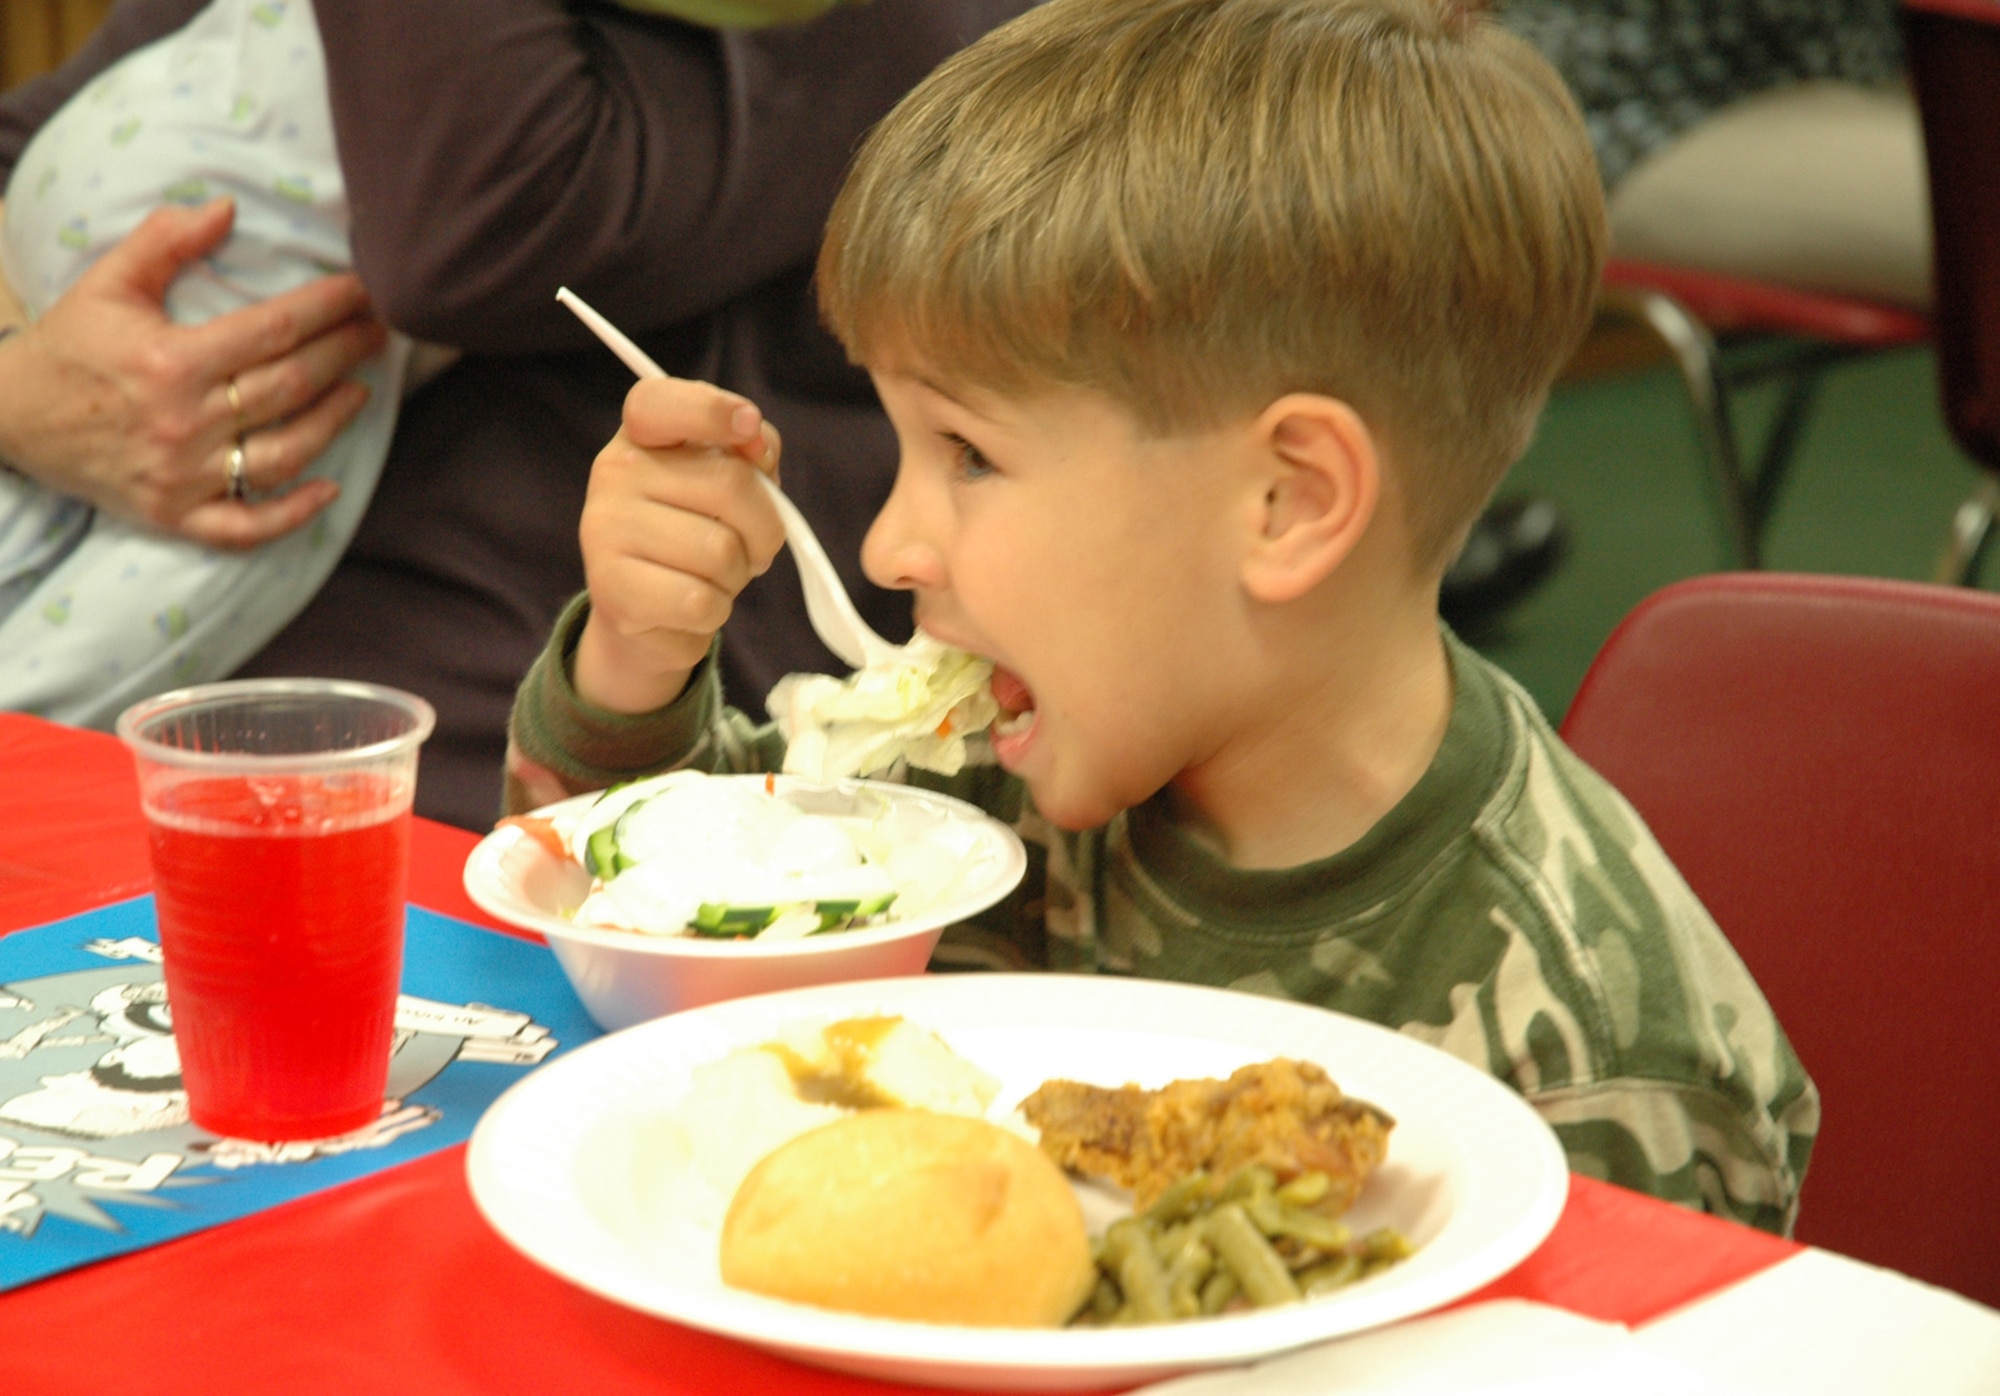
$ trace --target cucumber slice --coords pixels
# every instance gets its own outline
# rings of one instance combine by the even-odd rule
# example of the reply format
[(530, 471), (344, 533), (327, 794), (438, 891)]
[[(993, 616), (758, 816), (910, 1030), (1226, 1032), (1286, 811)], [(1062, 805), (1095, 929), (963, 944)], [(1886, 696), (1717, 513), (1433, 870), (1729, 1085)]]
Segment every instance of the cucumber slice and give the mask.
[(819, 933), (840, 928), (856, 920), (882, 913), (896, 900), (896, 893), (892, 891), (858, 899), (822, 900), (815, 903), (814, 908), (820, 918)]
[(584, 859), (587, 870), (597, 877), (608, 881), (631, 864), (618, 851), (614, 825), (606, 825), (592, 832), (587, 840)]
[(702, 903), (689, 923), (689, 928), (697, 935), (718, 938), (738, 938), (755, 934), (776, 919), (786, 908), (782, 906), (737, 906), (713, 903)]
[(634, 860), (624, 851), (629, 842), (630, 829), (627, 822), (635, 812), (650, 802), (653, 797), (648, 796), (633, 801), (622, 810), (610, 827), (614, 847), (618, 852), (618, 865), (620, 870), (631, 865)]
[[(592, 831), (586, 841), (584, 861), (587, 871), (607, 882), (633, 865), (634, 860), (624, 853), (621, 843), (621, 835), (630, 814), (654, 797), (648, 795), (629, 801), (610, 822)], [(624, 790), (637, 782), (628, 782), (605, 792), (605, 799)]]
[(697, 935), (714, 938), (738, 938), (755, 935), (795, 908), (808, 906), (820, 918), (815, 934), (845, 926), (857, 918), (881, 914), (895, 901), (896, 893), (891, 892), (858, 899), (832, 899), (803, 903), (752, 906), (702, 903), (688, 927)]

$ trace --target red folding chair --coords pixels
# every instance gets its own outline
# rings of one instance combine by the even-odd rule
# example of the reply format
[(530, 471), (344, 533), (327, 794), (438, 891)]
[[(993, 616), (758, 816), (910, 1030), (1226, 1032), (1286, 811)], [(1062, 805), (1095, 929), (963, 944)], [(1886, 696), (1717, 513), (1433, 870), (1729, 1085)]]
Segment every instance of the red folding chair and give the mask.
[(1747, 963), (1823, 1096), (1823, 1125), (1803, 1184), (1799, 1238), (2000, 1304), (2000, 903), (2000, 596), (1972, 589), (1853, 577), (1726, 572), (1674, 584), (1646, 600), (1611, 634), (1582, 683), (1561, 730), (1568, 743), (1631, 801)]
[[(1827, 370), (1856, 356), (1922, 343), (1931, 337), (1929, 320), (1907, 309), (1689, 268), (1615, 257), (1606, 265), (1599, 317), (1642, 326), (1668, 349), (1690, 398), (1697, 435), (1712, 481), (1734, 565), (1746, 568), (1761, 566), (1763, 533)], [(1730, 402), (1735, 392), (1774, 379), (1782, 388), (1778, 409), (1751, 466), (1746, 467)], [(1718, 350), (1718, 339), (1729, 343), (1729, 355)]]
[(1958, 513), (1939, 581), (1970, 581), (1976, 576), (2000, 503), (2000, 4), (1993, 0), (1906, 0), (1901, 13), (1909, 74), (1923, 129), (1930, 188), (1934, 252), (1935, 316), (1943, 415), (1955, 439), (1982, 470), (1982, 481)]
[[(1976, 579), (2000, 509), (2000, 0), (1903, 0), (1901, 14), (1910, 80), (1923, 132), (1933, 248), (1934, 310), (1929, 318), (1902, 308), (1659, 263), (1614, 259), (1606, 269), (1603, 308), (1611, 319), (1643, 326), (1668, 349), (1686, 386), (1736, 566), (1760, 566), (1762, 535), (1826, 369), (1855, 356), (1935, 340), (1944, 419), (1957, 442), (1980, 468), (1980, 478), (1955, 516), (1935, 577), (1940, 582), (1968, 584)], [(1730, 403), (1738, 389), (1775, 378), (1781, 385), (1780, 405), (1753, 466), (1746, 467)]]

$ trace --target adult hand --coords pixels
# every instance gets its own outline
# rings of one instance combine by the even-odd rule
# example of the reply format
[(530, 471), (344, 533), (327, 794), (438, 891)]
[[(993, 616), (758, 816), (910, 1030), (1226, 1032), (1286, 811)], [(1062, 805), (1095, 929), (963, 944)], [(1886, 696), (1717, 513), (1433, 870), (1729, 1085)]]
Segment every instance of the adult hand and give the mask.
[(579, 695), (600, 707), (629, 714), (653, 710), (677, 697), (746, 584), (768, 568), (784, 540), (782, 521), (755, 473), (760, 468), (775, 472), (780, 442), (776, 431), (744, 398), (702, 382), (655, 377), (636, 384), (625, 401), (622, 430), (594, 461), (578, 531), (592, 610), (577, 644), (574, 678)]
[[(387, 338), (356, 276), (339, 274), (196, 326), (175, 325), (161, 308), (168, 286), (184, 266), (221, 244), (233, 224), (233, 203), (221, 199), (198, 208), (162, 207), (108, 252), (33, 324), (0, 343), (0, 457), (39, 483), (107, 511), (210, 546), (248, 549), (303, 525), (339, 492), (334, 482), (316, 480), (285, 490), (360, 409), (368, 391), (345, 376), (384, 346)], [(229, 497), (231, 453), (241, 442), (244, 483), (258, 498)]]

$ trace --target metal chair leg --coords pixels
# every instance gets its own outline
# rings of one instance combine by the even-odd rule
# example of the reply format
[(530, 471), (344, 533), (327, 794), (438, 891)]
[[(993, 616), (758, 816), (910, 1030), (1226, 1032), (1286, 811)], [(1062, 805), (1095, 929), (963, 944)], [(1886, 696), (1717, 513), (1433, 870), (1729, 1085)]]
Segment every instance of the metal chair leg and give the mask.
[(1713, 339), (1705, 328), (1668, 295), (1638, 288), (1606, 287), (1601, 294), (1600, 309), (1644, 325), (1669, 349), (1689, 396), (1697, 434), (1722, 518), (1732, 563), (1745, 570), (1760, 567), (1760, 536), (1729, 416), (1727, 393)]
[(1752, 529), (1760, 541), (1802, 440), (1805, 424), (1822, 386), (1826, 364), (1819, 360), (1802, 363), (1786, 373), (1781, 404), (1761, 452), (1754, 478), (1748, 482), (1746, 504)]
[(1975, 491), (1955, 512), (1949, 537), (1934, 578), (1941, 585), (1975, 586), (1985, 553), (1993, 541), (1996, 514), (2000, 514), (2000, 476), (1983, 474)]

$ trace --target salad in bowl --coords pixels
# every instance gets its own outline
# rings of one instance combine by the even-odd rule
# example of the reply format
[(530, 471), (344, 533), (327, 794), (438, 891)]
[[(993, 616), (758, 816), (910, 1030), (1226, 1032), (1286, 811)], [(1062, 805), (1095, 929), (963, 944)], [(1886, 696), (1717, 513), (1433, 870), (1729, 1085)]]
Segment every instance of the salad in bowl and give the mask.
[(691, 1006), (781, 988), (921, 972), (945, 927), (984, 911), (1012, 891), (1026, 870), (1026, 852), (1014, 830), (970, 804), (912, 786), (861, 779), (818, 781), (791, 775), (710, 775), (684, 770), (565, 800), (504, 822), (475, 848), (464, 869), (467, 893), (489, 915), (544, 937), (599, 1025), (619, 1027)]

